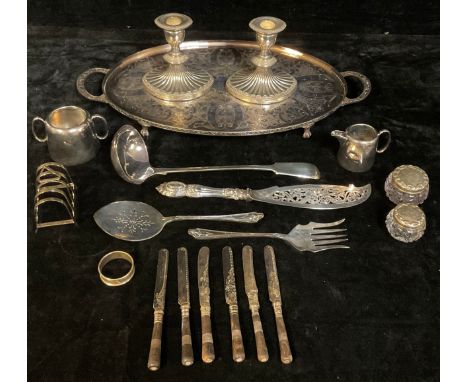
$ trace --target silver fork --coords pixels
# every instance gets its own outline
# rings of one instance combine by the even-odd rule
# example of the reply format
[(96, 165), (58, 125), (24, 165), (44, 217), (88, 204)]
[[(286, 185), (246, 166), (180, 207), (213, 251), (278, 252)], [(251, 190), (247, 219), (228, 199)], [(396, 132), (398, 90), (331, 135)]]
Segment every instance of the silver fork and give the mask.
[(219, 231), (199, 228), (188, 230), (189, 235), (199, 240), (204, 240), (228, 238), (263, 237), (281, 239), (289, 243), (300, 251), (304, 251), (317, 252), (330, 249), (346, 249), (350, 247), (341, 243), (348, 241), (347, 235), (343, 233), (347, 230), (344, 228), (328, 228), (338, 226), (346, 220), (342, 219), (338, 221), (327, 223), (322, 223), (310, 222), (305, 225), (296, 225), (288, 234), (276, 233), (264, 233), (260, 232), (256, 233)]

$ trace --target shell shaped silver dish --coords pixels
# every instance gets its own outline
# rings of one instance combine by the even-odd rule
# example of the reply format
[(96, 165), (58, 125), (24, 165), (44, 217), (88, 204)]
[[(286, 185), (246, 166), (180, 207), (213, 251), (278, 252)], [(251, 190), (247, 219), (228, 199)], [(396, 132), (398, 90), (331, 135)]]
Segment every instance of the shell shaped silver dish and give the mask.
[[(310, 137), (310, 128), (318, 121), (325, 118), (342, 106), (362, 101), (369, 95), (371, 88), (370, 80), (363, 75), (354, 71), (339, 72), (329, 64), (311, 55), (289, 48), (277, 45), (273, 46), (271, 50), (277, 61), (272, 71), (288, 73), (296, 79), (297, 87), (293, 95), (281, 102), (268, 105), (261, 105), (246, 103), (230, 95), (225, 88), (227, 79), (234, 73), (242, 69), (253, 69), (251, 58), (258, 54), (259, 48), (256, 42), (244, 41), (212, 40), (183, 42), (179, 48), (188, 56), (186, 66), (193, 71), (204, 70), (214, 77), (214, 83), (208, 91), (198, 98), (188, 101), (166, 101), (153, 96), (146, 91), (142, 80), (146, 73), (163, 68), (165, 64), (163, 56), (171, 50), (169, 45), (156, 46), (128, 56), (111, 69), (103, 68), (92, 68), (79, 75), (76, 85), (79, 93), (87, 99), (108, 104), (117, 111), (139, 123), (143, 128), (156, 127), (182, 133), (219, 136), (243, 136), (267, 134), (303, 128), (305, 137)], [(102, 83), (102, 95), (93, 95), (86, 88), (86, 78), (96, 73), (105, 74)], [(356, 77), (362, 84), (362, 93), (354, 98), (347, 98), (346, 77)]]

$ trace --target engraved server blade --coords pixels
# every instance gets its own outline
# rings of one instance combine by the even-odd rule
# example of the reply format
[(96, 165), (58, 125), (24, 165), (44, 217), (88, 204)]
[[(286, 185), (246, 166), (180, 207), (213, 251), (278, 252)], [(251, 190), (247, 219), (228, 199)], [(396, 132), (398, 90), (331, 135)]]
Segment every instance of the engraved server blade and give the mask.
[(199, 298), (201, 306), (210, 306), (210, 298), (209, 277), (209, 273), (208, 269), (209, 265), (209, 247), (202, 247), (199, 252), (198, 259), (198, 278)]
[(222, 252), (223, 271), (225, 290), (225, 300), (228, 305), (237, 305), (237, 295), (236, 291), (235, 278), (232, 249), (229, 247), (223, 247)]
[(190, 302), (189, 293), (188, 264), (188, 256), (186, 248), (179, 248), (177, 255), (177, 261), (178, 283), (178, 302), (180, 306), (185, 305), (189, 305)]
[(156, 279), (154, 295), (153, 306), (154, 310), (158, 309), (160, 310), (164, 310), (166, 289), (167, 278), (168, 264), (168, 258), (169, 254), (166, 249), (159, 250)]
[(254, 200), (267, 203), (299, 208), (303, 208), (319, 210), (324, 210), (346, 208), (355, 206), (360, 204), (367, 200), (371, 193), (371, 184), (360, 187), (352, 185), (347, 186), (335, 185), (306, 184), (302, 185), (279, 187), (276, 186), (259, 190), (248, 190), (250, 197)]
[(275, 255), (271, 247), (268, 246), (265, 248), (264, 257), (267, 277), (269, 296), (270, 301), (273, 303), (281, 303), (281, 297), (280, 288), (275, 259)]
[(244, 246), (242, 253), (243, 266), (244, 276), (244, 281), (245, 291), (247, 295), (249, 301), (249, 305), (259, 305), (258, 298), (258, 290), (255, 278), (253, 262), (253, 253), (251, 248), (245, 248)]

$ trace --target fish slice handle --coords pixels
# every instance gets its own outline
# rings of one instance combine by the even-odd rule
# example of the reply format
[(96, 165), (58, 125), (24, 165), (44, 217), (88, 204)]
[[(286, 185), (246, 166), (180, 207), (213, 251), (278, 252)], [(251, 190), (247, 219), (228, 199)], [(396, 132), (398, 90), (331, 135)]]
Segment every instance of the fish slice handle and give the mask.
[(164, 312), (156, 311), (155, 309), (154, 316), (154, 322), (151, 342), (150, 349), (147, 366), (149, 370), (154, 371), (158, 370), (160, 368), (161, 348), (162, 329)]
[(187, 184), (178, 181), (164, 182), (155, 188), (162, 195), (169, 197), (176, 198), (187, 197), (192, 198), (213, 197), (237, 200), (245, 200), (249, 201), (252, 200), (249, 194), (249, 189), (229, 188), (217, 188), (194, 184)]

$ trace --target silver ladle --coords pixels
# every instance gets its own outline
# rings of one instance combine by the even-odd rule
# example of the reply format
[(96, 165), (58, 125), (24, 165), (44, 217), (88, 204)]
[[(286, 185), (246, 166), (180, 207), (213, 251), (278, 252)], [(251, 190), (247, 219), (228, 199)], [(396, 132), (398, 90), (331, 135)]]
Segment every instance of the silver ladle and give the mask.
[(240, 165), (218, 166), (206, 166), (175, 168), (157, 168), (150, 165), (147, 148), (143, 138), (135, 128), (129, 125), (123, 125), (115, 134), (111, 146), (111, 159), (114, 167), (118, 174), (125, 180), (130, 183), (137, 184), (141, 184), (149, 177), (157, 175), (166, 175), (172, 173), (203, 172), (212, 171), (239, 170), (250, 170), (271, 171), (278, 175), (292, 176), (305, 179), (319, 179), (320, 175), (318, 168), (314, 164), (299, 162), (289, 162), (277, 163), (270, 165)]
[(94, 220), (101, 229), (108, 234), (118, 239), (135, 242), (149, 239), (159, 234), (163, 229), (166, 224), (176, 221), (191, 220), (201, 220), (224, 221), (243, 223), (256, 223), (264, 217), (263, 213), (254, 212), (222, 215), (186, 216), (173, 216), (165, 217), (155, 208), (145, 203), (136, 201), (119, 201), (110, 203), (96, 211), (94, 215)]

